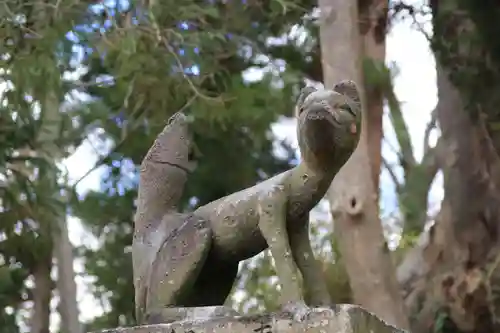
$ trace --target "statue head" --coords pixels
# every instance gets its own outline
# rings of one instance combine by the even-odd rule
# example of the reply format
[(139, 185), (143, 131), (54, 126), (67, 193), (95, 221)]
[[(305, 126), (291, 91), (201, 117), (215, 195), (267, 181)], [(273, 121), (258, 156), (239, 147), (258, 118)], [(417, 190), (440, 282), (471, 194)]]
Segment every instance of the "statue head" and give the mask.
[(332, 90), (326, 89), (319, 90), (312, 87), (303, 87), (296, 106), (297, 127), (299, 146), (304, 163), (313, 169), (336, 172), (349, 158), (359, 142), (361, 127), (361, 104), (358, 89), (353, 81), (341, 81)]

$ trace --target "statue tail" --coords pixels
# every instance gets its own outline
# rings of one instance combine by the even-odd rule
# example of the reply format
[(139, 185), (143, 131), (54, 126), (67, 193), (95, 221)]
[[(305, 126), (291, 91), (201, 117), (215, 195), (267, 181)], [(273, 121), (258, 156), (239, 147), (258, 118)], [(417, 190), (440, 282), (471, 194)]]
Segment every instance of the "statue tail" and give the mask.
[(192, 144), (188, 126), (189, 119), (181, 112), (177, 112), (171, 117), (163, 130), (157, 137), (141, 163), (138, 190), (137, 206), (134, 223), (133, 252), (132, 250), (137, 321), (142, 321), (140, 310), (144, 305), (145, 291), (149, 288), (148, 281), (152, 265), (163, 242), (173, 229), (177, 227), (174, 223), (165, 223), (165, 217), (178, 215), (178, 206), (182, 197), (188, 174), (192, 169), (190, 158)]
[(184, 190), (188, 174), (194, 166), (191, 160), (192, 142), (188, 127), (188, 118), (182, 113), (178, 112), (171, 117), (163, 130), (157, 137), (141, 163), (138, 191), (137, 208), (135, 219), (135, 230), (145, 227), (155, 227), (150, 224), (157, 224), (165, 214), (176, 211)]

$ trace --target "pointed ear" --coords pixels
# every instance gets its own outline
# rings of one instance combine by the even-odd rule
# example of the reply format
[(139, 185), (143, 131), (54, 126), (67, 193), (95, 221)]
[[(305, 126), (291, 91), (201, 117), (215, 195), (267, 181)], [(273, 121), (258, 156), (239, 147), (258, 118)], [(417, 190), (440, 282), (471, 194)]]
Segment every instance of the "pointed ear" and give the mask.
[(307, 86), (302, 88), (297, 99), (297, 101), (295, 107), (295, 112), (294, 112), (296, 117), (298, 116), (301, 110), (301, 108), (304, 102), (309, 95), (317, 90), (315, 87), (311, 86)]
[(361, 98), (359, 90), (355, 82), (351, 80), (342, 80), (334, 86), (333, 90), (349, 98), (353, 103), (349, 103), (352, 110), (360, 122), (362, 115), (362, 109)]
[(356, 104), (361, 104), (361, 100), (359, 91), (357, 86), (355, 82), (351, 80), (342, 80), (334, 86), (333, 90), (348, 97), (353, 100)]
[(300, 105), (302, 104), (309, 95), (317, 90), (315, 87), (311, 86), (307, 86), (302, 88), (299, 94), (299, 96), (297, 100), (297, 104)]

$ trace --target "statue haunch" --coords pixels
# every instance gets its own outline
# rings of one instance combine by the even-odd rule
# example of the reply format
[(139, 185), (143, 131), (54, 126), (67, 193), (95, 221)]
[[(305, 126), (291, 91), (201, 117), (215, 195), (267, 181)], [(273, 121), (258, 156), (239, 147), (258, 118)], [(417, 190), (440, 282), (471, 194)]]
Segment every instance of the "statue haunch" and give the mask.
[(361, 106), (357, 88), (352, 81), (342, 81), (331, 90), (317, 90), (311, 87), (304, 88), (296, 104), (297, 132), (302, 160), (297, 166), (256, 185), (206, 204), (191, 213), (181, 214), (175, 208), (180, 199), (189, 173), (193, 166), (191, 150), (192, 143), (187, 117), (180, 113), (174, 114), (147, 154), (141, 166), (138, 202), (133, 243), (133, 264), (137, 320), (141, 323), (165, 323), (183, 319), (232, 315), (236, 313), (223, 305), (231, 290), (237, 274), (238, 263), (259, 253), (269, 247), (274, 260), (282, 291), (284, 308), (298, 320), (302, 319), (309, 311), (296, 267), (302, 275), (304, 288), (310, 293), (310, 306), (329, 306), (331, 302), (322, 274), (313, 255), (308, 235), (309, 212), (325, 194), (333, 178), (355, 150), (360, 136)]

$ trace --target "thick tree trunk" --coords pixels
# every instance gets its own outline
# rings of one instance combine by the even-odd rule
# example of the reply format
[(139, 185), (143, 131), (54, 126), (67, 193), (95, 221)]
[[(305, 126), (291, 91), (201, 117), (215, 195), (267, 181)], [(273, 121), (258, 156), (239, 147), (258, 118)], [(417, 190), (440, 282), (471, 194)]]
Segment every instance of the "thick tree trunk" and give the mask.
[(438, 64), (438, 118), (442, 132), (442, 139), (448, 151), (442, 157), (445, 177), (445, 197), (440, 214), (430, 232), (422, 238), (422, 243), (412, 250), (398, 270), (398, 278), (406, 292), (406, 302), (413, 315), (412, 329), (414, 333), (423, 333), (433, 329), (439, 320), (447, 327), (454, 327), (462, 332), (498, 332), (500, 327), (495, 318), (499, 315), (494, 304), (495, 292), (491, 287), (491, 282), (499, 277), (500, 272), (497, 268), (498, 252), (498, 235), (500, 194), (496, 185), (496, 175), (499, 169), (498, 157), (491, 144), (484, 122), (481, 118), (473, 122), (462, 102), (460, 94), (450, 82), (446, 71)]
[[(404, 329), (408, 329), (408, 322), (395, 276), (395, 272), (383, 234), (378, 212), (377, 196), (373, 181), (378, 178), (378, 170), (376, 177), (371, 165), (377, 164), (380, 169), (380, 162), (370, 160), (370, 150), (372, 156), (380, 153), (368, 147), (368, 140), (379, 140), (380, 134), (369, 134), (374, 130), (369, 122), (368, 110), (364, 109), (361, 139), (358, 147), (351, 158), (341, 170), (333, 182), (328, 196), (335, 225), (335, 230), (350, 281), (355, 302), (376, 314), (389, 323)], [(319, 5), (321, 12), (320, 38), (325, 85), (331, 87), (341, 79), (350, 79), (355, 80), (363, 92), (362, 53), (364, 45), (358, 26), (358, 10), (356, 2), (341, 0), (320, 0)], [(380, 7), (379, 2), (373, 8)], [(370, 105), (370, 102), (362, 104)]]
[(49, 333), (50, 317), (50, 305), (52, 286), (52, 282), (50, 274), (51, 268), (51, 257), (45, 260), (39, 260), (36, 265), (33, 272), (34, 283), (33, 296), (33, 307), (30, 322), (30, 333)]
[[(488, 36), (481, 36), (476, 24), (495, 26), (497, 21), (490, 16), (472, 17), (463, 9), (473, 2), (443, 1), (432, 1), (434, 32), (432, 44), (437, 60), (438, 98), (437, 114), (442, 133), (441, 140), (446, 151), (441, 157), (444, 176), (445, 197), (440, 215), (429, 232), (422, 235), (420, 244), (409, 253), (398, 270), (398, 277), (406, 293), (406, 302), (412, 313), (412, 332), (416, 333), (433, 331), (440, 325), (442, 332), (500, 332), (499, 317), (498, 286), (500, 279), (498, 264), (500, 213), (500, 160), (487, 128), (485, 114), (494, 118), (498, 113), (498, 80), (490, 81), (496, 74), (494, 60), (490, 59)], [(483, 64), (488, 64), (488, 68), (484, 71)]]

